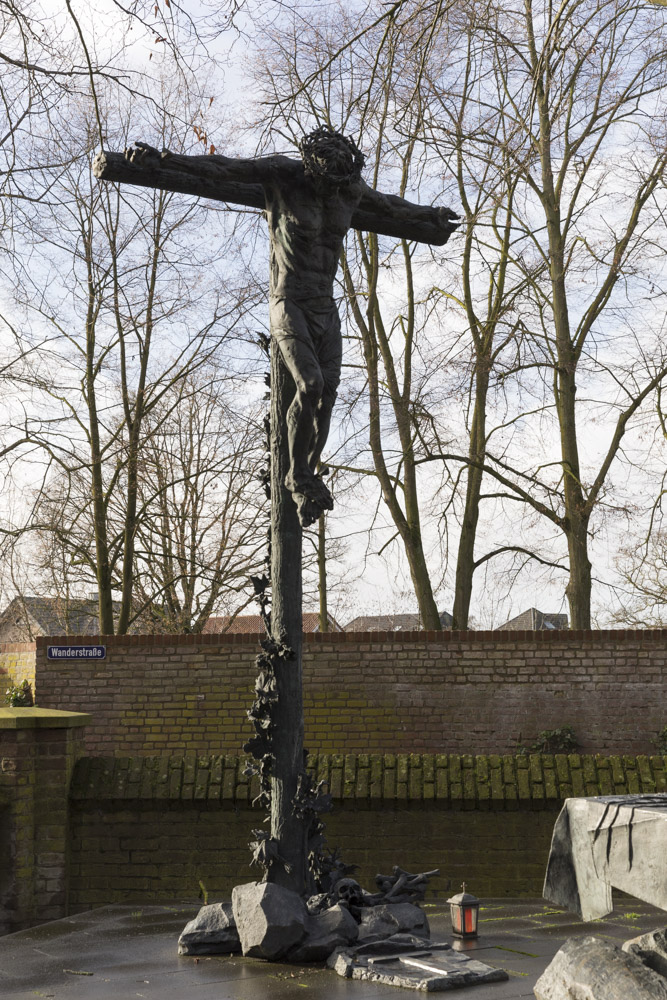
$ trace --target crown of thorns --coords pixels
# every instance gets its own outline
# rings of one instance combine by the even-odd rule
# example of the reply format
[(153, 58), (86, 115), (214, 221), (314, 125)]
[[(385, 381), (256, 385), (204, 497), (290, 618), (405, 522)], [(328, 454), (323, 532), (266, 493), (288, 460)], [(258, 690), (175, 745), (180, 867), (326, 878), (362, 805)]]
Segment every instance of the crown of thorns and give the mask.
[[(306, 172), (315, 177), (325, 176), (335, 183), (344, 183), (360, 173), (365, 161), (364, 155), (353, 140), (328, 126), (323, 125), (303, 137), (298, 146), (301, 154)], [(339, 152), (342, 145), (350, 155), (352, 160), (352, 168), (341, 173), (333, 171), (330, 166), (332, 154)]]

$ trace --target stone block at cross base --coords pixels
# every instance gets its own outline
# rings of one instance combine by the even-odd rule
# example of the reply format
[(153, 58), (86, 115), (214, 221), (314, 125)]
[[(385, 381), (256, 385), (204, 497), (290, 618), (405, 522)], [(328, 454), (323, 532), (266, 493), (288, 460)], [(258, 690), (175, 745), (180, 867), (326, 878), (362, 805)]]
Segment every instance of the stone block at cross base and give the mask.
[(347, 908), (337, 904), (319, 913), (309, 915), (306, 936), (287, 956), (287, 961), (295, 963), (324, 962), (335, 949), (353, 943), (358, 937), (359, 927)]
[(240, 940), (236, 928), (231, 903), (217, 903), (203, 906), (196, 917), (187, 923), (178, 941), (178, 953), (184, 955), (228, 954), (241, 952)]
[(232, 894), (232, 905), (234, 918), (239, 936), (243, 955), (277, 961), (298, 945), (305, 936), (309, 916), (304, 901), (296, 892), (272, 883), (249, 883), (234, 887)]
[(590, 936), (583, 938), (570, 938), (566, 941), (535, 985), (534, 994), (537, 1000), (667, 1000), (667, 980), (647, 966), (635, 955), (622, 950), (611, 942)]
[(667, 929), (657, 929), (627, 941), (622, 946), (623, 951), (633, 954), (640, 959), (643, 963), (654, 971), (667, 978)]
[(359, 928), (359, 942), (366, 942), (383, 940), (394, 935), (407, 933), (423, 939), (430, 939), (430, 930), (426, 915), (420, 907), (408, 902), (396, 904), (382, 904), (377, 906), (360, 908), (361, 922)]

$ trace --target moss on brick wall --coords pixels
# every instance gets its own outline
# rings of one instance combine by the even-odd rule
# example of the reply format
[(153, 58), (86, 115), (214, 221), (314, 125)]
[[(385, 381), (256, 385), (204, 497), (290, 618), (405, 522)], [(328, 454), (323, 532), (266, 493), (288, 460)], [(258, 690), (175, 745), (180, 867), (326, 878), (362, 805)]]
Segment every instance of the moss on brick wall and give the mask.
[[(309, 757), (309, 767), (316, 779), (326, 781), (335, 800), (372, 806), (383, 802), (432, 803), (475, 809), (510, 810), (524, 804), (534, 809), (569, 797), (667, 791), (667, 756), (535, 755), (376, 754), (316, 754)], [(255, 780), (243, 774), (247, 758), (234, 755), (202, 756), (193, 753), (154, 757), (83, 757), (76, 764), (70, 794), (75, 801), (96, 800), (188, 801), (249, 804), (259, 791)]]

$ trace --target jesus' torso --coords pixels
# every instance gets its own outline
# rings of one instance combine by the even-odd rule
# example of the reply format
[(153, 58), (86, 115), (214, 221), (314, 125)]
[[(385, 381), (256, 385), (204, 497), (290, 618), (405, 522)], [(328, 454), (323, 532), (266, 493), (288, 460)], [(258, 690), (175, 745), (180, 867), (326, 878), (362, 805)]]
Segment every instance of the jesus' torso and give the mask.
[(362, 193), (361, 182), (357, 181), (341, 186), (316, 181), (305, 175), (301, 164), (294, 164), (294, 170), (275, 170), (263, 183), (270, 236), (270, 298), (299, 300), (332, 297), (334, 281), (343, 241)]

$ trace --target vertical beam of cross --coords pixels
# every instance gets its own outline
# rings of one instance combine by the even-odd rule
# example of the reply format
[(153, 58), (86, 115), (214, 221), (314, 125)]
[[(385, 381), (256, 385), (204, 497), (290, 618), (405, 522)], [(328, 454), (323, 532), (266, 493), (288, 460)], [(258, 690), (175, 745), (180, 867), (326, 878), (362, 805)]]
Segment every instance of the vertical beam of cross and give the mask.
[(306, 824), (294, 814), (293, 805), (296, 795), (298, 779), (304, 768), (302, 670), (302, 530), (292, 496), (283, 483), (289, 467), (286, 415), (294, 392), (292, 380), (282, 362), (276, 339), (271, 337), (271, 531), (271, 631), (273, 640), (291, 649), (292, 657), (275, 660), (276, 691), (278, 696), (273, 715), (272, 746), (274, 760), (271, 772), (271, 836), (279, 845), (280, 856), (284, 863), (273, 865), (269, 871), (269, 878), (303, 895), (306, 887)]

